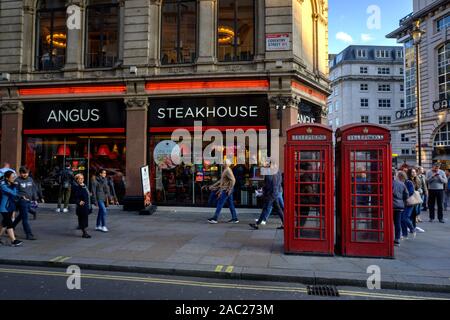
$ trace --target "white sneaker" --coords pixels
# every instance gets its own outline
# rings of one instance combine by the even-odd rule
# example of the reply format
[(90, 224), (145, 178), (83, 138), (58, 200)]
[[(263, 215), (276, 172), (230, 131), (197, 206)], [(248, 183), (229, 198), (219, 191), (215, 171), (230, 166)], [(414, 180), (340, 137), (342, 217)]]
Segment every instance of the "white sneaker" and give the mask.
[(103, 226), (102, 228), (101, 226), (101, 231), (106, 232), (110, 231), (105, 227), (107, 226)]
[(100, 226), (96, 226), (95, 230), (98, 231), (102, 231), (102, 227)]
[(57, 208), (56, 211), (58, 213), (62, 212), (61, 211), (60, 208)]
[(63, 213), (66, 213), (70, 211), (66, 208), (64, 208), (63, 211)]
[(416, 227), (416, 231), (420, 233), (425, 233), (425, 230), (419, 227)]
[(266, 221), (263, 220), (263, 222), (262, 220), (260, 224), (262, 225), (266, 225)]

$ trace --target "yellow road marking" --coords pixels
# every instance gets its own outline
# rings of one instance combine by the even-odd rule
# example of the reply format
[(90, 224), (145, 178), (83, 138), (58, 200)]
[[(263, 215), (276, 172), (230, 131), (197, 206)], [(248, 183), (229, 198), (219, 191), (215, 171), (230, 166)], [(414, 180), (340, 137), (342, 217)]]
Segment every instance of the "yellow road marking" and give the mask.
[(227, 267), (225, 272), (227, 273), (231, 273), (233, 271), (234, 267), (233, 266), (229, 266)]
[(223, 268), (223, 266), (221, 265), (217, 265), (216, 269), (215, 267), (215, 272), (221, 272)]
[(50, 260), (50, 262), (56, 262), (64, 257), (62, 256), (58, 256)]
[[(303, 293), (307, 293), (306, 288), (294, 287), (272, 286), (244, 285), (240, 284), (213, 283), (170, 279), (163, 279), (147, 277), (116, 276), (112, 275), (86, 274), (82, 274), (81, 277), (87, 279), (107, 280), (118, 281), (141, 282), (146, 283), (165, 284), (189, 286), (228, 289), (255, 290), (264, 291), (282, 292)], [(450, 300), (447, 298), (426, 297), (420, 296), (413, 296), (366, 292), (350, 291), (346, 290), (340, 291), (339, 289), (340, 296), (351, 296), (383, 299), (406, 300)], [(33, 275), (48, 276), (67, 277), (68, 275), (63, 272), (56, 272), (36, 270), (14, 269), (0, 268), (0, 273), (20, 274)]]
[(57, 262), (61, 263), (66, 261), (72, 258), (70, 257), (65, 257), (61, 259)]

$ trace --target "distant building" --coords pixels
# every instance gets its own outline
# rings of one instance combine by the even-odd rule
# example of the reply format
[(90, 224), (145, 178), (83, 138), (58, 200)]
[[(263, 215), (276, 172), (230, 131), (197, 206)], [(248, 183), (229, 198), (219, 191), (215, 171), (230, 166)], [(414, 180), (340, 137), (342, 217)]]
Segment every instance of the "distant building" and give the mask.
[(404, 44), (405, 60), (405, 82), (404, 86), (405, 92), (405, 101), (403, 111), (397, 114), (396, 119), (393, 123), (398, 133), (395, 144), (414, 149), (414, 152), (409, 155), (403, 155), (403, 159), (407, 160), (408, 164), (415, 164), (418, 159), (416, 154), (417, 146), (416, 81), (416, 65), (415, 46), (411, 34), (416, 22), (420, 21), (420, 27), (424, 32), (419, 48), (421, 108), (422, 124), (422, 163), (424, 167), (429, 168), (433, 160), (440, 160), (446, 168), (450, 168), (450, 116), (449, 112), (450, 88), (450, 2), (446, 0), (414, 0), (412, 13), (400, 20), (400, 27), (386, 36), (390, 38), (396, 38), (398, 42)]

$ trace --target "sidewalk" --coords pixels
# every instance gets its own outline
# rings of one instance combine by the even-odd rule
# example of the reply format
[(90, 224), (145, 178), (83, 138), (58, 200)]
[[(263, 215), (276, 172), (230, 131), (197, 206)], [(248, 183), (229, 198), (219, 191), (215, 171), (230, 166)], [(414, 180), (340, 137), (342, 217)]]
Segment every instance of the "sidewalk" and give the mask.
[[(366, 272), (368, 266), (377, 265), (381, 268), (382, 288), (393, 289), (450, 292), (450, 223), (445, 224), (424, 222), (419, 225), (427, 232), (417, 235), (416, 239), (403, 241), (400, 248), (396, 248), (396, 259), (374, 259), (283, 255), (283, 230), (275, 230), (279, 223), (278, 218), (273, 217), (264, 229), (253, 231), (247, 225), (259, 216), (259, 210), (238, 210), (241, 224), (233, 225), (224, 223), (209, 225), (206, 221), (212, 214), (213, 208), (159, 208), (153, 216), (140, 216), (133, 212), (124, 212), (119, 209), (110, 210), (107, 220), (110, 233), (94, 232), (96, 212), (90, 216), (90, 232), (93, 239), (82, 239), (76, 229), (77, 221), (74, 213), (58, 214), (48, 208), (39, 208), (37, 221), (31, 220), (32, 228), (38, 241), (25, 241), (23, 247), (0, 246), (0, 264), (11, 264), (66, 267), (75, 264), (84, 269), (92, 269), (177, 275), (257, 280), (288, 281), (310, 284), (365, 286), (369, 276)], [(224, 209), (221, 221), (229, 220), (229, 209)], [(23, 238), (22, 226), (18, 226), (17, 231), (19, 239)]]

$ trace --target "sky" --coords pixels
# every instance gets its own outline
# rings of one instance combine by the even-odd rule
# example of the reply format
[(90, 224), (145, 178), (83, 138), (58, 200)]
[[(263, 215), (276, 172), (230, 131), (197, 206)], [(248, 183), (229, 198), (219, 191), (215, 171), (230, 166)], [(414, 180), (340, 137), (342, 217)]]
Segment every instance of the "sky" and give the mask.
[(387, 39), (385, 36), (399, 27), (399, 20), (412, 12), (412, 6), (413, 0), (329, 0), (329, 52), (335, 54), (339, 53), (349, 45), (398, 45), (395, 39)]

